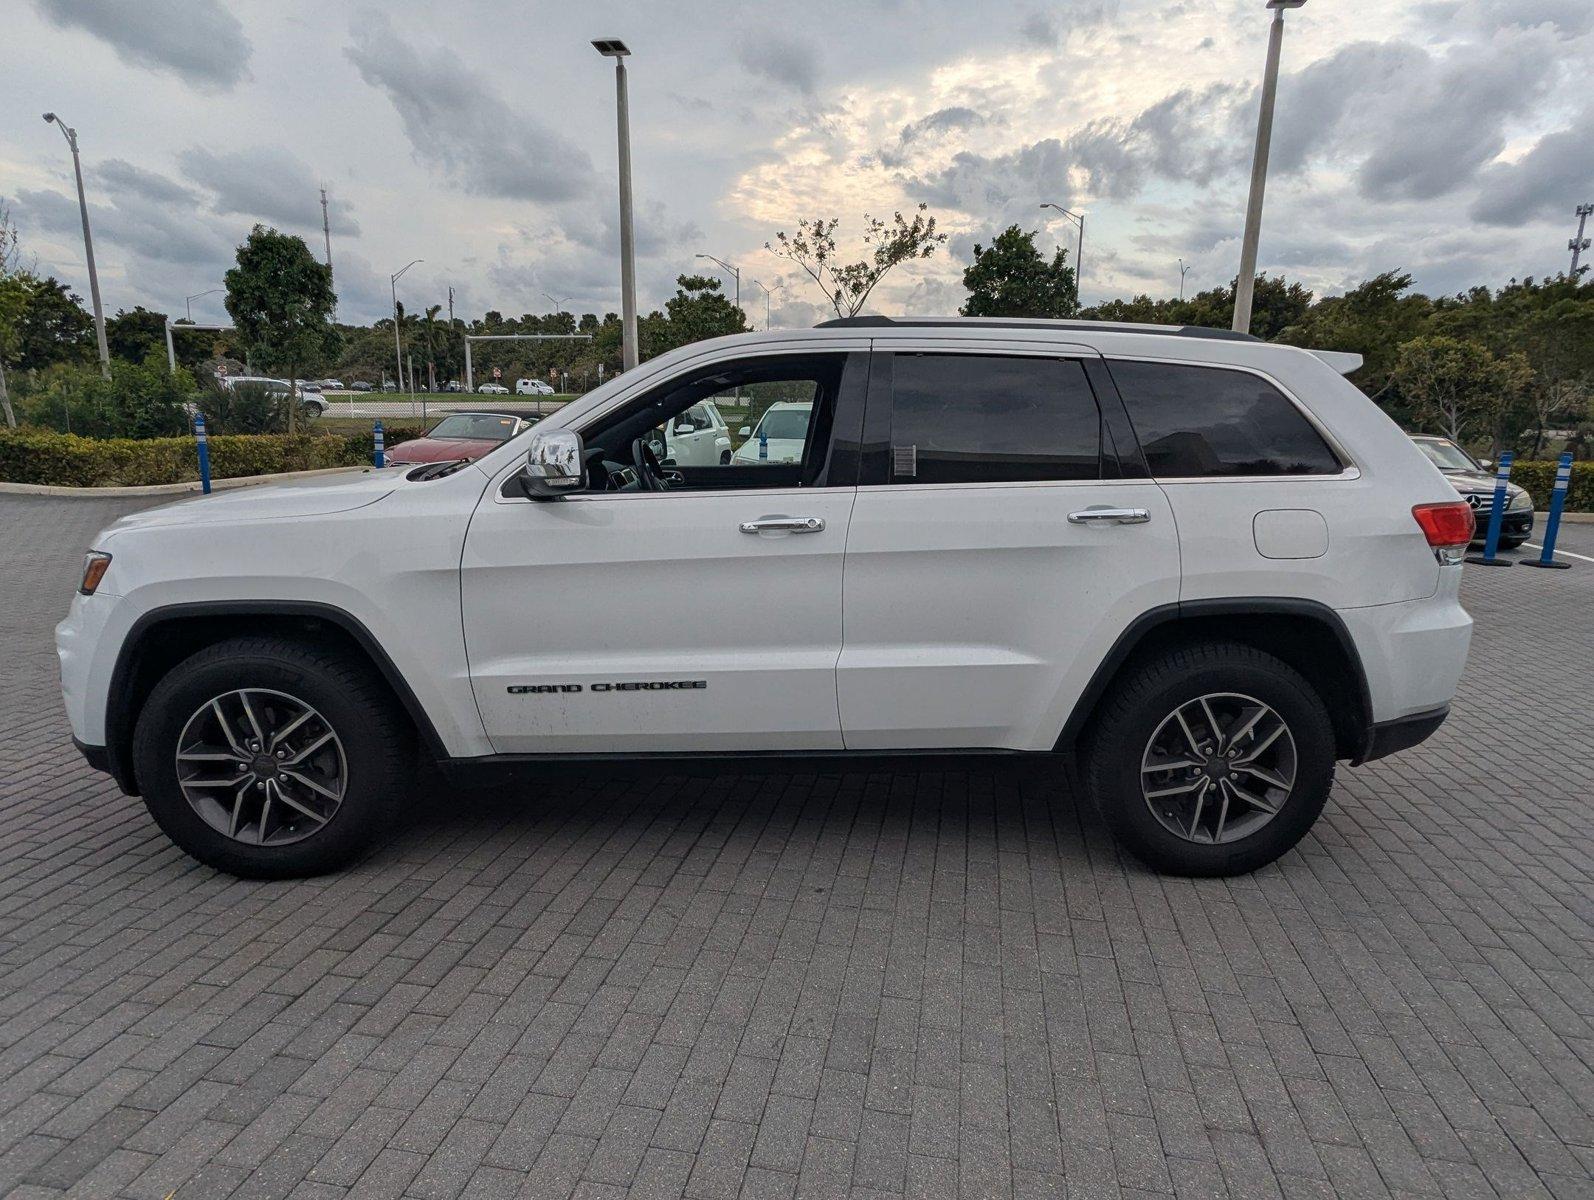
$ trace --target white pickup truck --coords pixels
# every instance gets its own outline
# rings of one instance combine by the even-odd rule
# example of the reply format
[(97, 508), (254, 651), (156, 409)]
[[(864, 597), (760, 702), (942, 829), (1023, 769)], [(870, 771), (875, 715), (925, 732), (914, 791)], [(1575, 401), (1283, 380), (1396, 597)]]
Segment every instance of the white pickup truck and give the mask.
[[(1444, 720), (1466, 658), (1471, 622), (1456, 598), (1474, 517), (1437, 467), (1340, 373), (1350, 356), (1319, 354), (1218, 331), (1086, 323), (866, 318), (691, 344), (619, 376), (475, 461), (363, 471), (203, 497), (125, 517), (97, 536), (56, 643), (74, 740), (196, 858), (240, 875), (274, 877), (333, 869), (381, 834), (422, 753), (453, 779), (516, 783), (552, 762), (593, 757), (1058, 755), (1077, 759), (1085, 790), (1126, 845), (1158, 869), (1191, 874), (1246, 872), (1289, 851), (1314, 823), (1329, 796), (1336, 760), (1365, 761), (1423, 740)], [(656, 453), (694, 406), (734, 403), (803, 416), (796, 453), (746, 460)]]

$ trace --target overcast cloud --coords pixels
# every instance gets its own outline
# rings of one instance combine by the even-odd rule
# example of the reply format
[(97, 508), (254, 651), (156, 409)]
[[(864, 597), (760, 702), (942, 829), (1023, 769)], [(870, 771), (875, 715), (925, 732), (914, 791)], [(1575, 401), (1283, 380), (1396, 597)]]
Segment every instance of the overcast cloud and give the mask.
[[(705, 270), (704, 252), (740, 266), (749, 319), (764, 319), (756, 278), (776, 289), (770, 319), (800, 325), (824, 315), (822, 296), (763, 244), (801, 217), (840, 216), (847, 246), (863, 218), (927, 202), (950, 239), (932, 259), (906, 266), (873, 297), (881, 312), (955, 310), (969, 253), (1014, 222), (1074, 254), (1075, 230), (1041, 200), (1087, 213), (1084, 297), (1176, 292), (1181, 258), (1193, 290), (1227, 283), (1236, 267), (1268, 17), (1250, 0), (989, 0), (985, 3), (750, 0), (731, 15), (694, 6), (476, 4), (466, 11), (401, 0), (365, 12), (319, 0), (31, 0), (16, 10), (0, 48), (0, 110), (23, 116), (0, 126), (0, 197), (11, 202), (29, 255), (82, 292), (85, 282), (70, 159), (58, 133), (29, 115), (55, 109), (79, 131), (106, 304), (177, 311), (184, 297), (216, 286), (253, 222), (301, 233), (320, 254), (320, 187), (328, 189), (340, 314), (369, 321), (389, 308), (387, 276), (415, 257), (400, 294), (413, 309), (455, 297), (457, 313), (541, 311), (546, 291), (578, 311), (617, 311), (614, 71), (587, 46), (598, 35), (628, 40), (641, 305), (662, 306), (678, 274)], [(1575, 205), (1594, 200), (1585, 64), (1594, 60), (1594, 5), (1585, 0), (1326, 0), (1289, 12), (1260, 263), (1329, 293), (1384, 270), (1408, 270), (1431, 292), (1564, 270)]]

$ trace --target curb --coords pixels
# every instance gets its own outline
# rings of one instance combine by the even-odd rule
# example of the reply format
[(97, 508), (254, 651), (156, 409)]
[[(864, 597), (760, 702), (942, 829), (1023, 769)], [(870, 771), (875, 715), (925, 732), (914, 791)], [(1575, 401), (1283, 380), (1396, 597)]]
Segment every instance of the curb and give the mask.
[[(1569, 512), (1563, 511), (1561, 519), (1562, 523), (1583, 524), (1594, 524), (1594, 513), (1584, 512)], [(1536, 524), (1548, 520), (1548, 513), (1543, 511), (1535, 511)]]
[[(28, 495), (76, 498), (202, 495), (202, 486), (198, 480), (167, 484), (130, 486), (79, 487), (0, 482), (0, 495)], [(212, 480), (212, 492), (347, 472), (370, 470), (370, 467), (347, 466), (322, 469)]]

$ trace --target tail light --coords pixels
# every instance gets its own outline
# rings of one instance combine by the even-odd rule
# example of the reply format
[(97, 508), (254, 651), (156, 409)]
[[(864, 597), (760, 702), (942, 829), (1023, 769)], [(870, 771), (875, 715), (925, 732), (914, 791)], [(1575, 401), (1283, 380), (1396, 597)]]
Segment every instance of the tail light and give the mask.
[(1470, 505), (1464, 501), (1423, 504), (1412, 507), (1412, 514), (1441, 565), (1454, 565), (1460, 563), (1475, 531), (1475, 517)]

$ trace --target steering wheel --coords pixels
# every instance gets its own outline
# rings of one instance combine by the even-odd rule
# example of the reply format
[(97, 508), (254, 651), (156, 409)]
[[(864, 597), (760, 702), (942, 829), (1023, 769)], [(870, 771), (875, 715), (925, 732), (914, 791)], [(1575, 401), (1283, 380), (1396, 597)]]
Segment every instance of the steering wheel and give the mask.
[(639, 490), (653, 492), (668, 490), (669, 483), (658, 457), (646, 438), (637, 438), (632, 443), (632, 455), (637, 477)]

